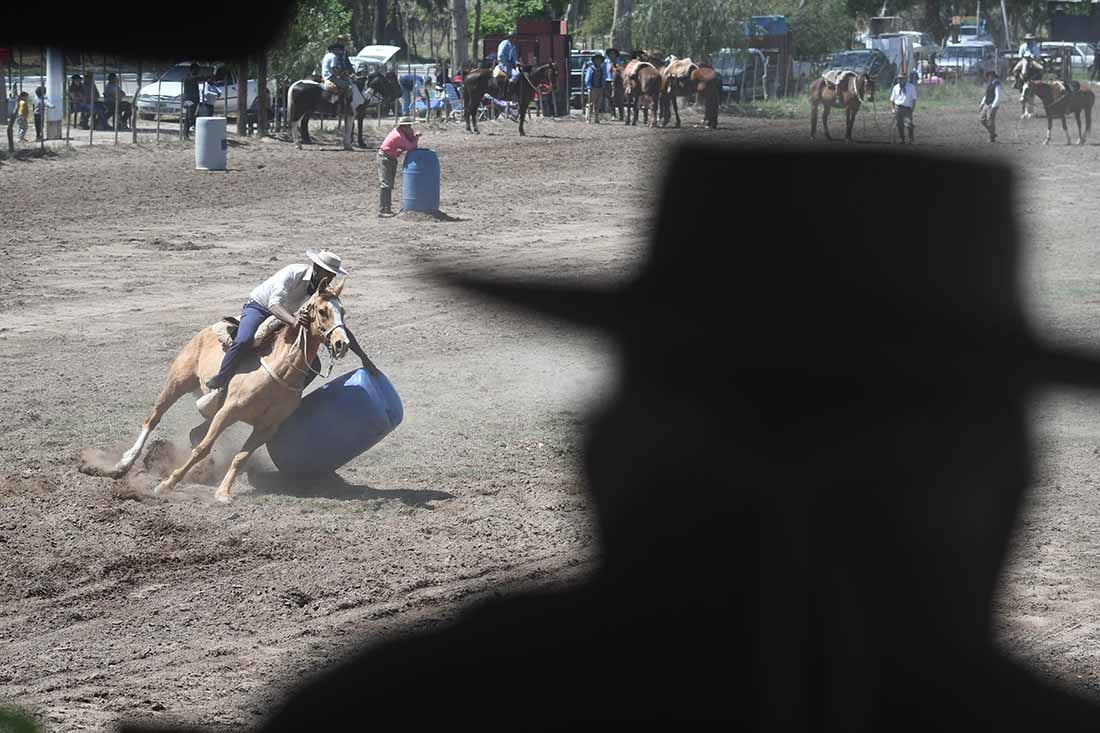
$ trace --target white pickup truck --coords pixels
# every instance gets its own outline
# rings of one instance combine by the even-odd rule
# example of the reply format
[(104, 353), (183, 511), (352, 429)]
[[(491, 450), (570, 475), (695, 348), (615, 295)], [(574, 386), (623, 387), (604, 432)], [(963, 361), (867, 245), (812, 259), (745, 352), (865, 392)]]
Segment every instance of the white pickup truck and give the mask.
[[(180, 114), (184, 80), (190, 73), (191, 62), (182, 62), (168, 69), (158, 80), (144, 86), (138, 92), (136, 100), (137, 113), (148, 120), (159, 113), (163, 116), (176, 116)], [(223, 114), (228, 117), (237, 117), (238, 84), (235, 69), (224, 64), (199, 63), (199, 75), (203, 80), (210, 78), (213, 82), (209, 87), (205, 81), (199, 84), (200, 100), (212, 106), (214, 114)], [(249, 79), (247, 83), (247, 95), (249, 108), (254, 108), (259, 82)], [(270, 79), (267, 85), (270, 100), (275, 98), (275, 83)]]

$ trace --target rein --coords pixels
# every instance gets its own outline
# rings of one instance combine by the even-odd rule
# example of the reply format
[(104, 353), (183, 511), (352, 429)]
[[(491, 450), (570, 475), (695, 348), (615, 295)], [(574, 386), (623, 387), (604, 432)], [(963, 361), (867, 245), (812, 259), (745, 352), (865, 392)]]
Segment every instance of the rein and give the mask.
[[(308, 358), (308, 333), (306, 328), (300, 325), (295, 340), (294, 349), (300, 349), (306, 368), (304, 369), (298, 367), (291, 362), (288, 364), (293, 370), (308, 376), (311, 373), (324, 379), (328, 379), (336, 363), (336, 358), (332, 348), (327, 339), (333, 331), (343, 326), (343, 324), (336, 324), (321, 334), (322, 341), (328, 350), (331, 358), (327, 374), (313, 369)], [(291, 391), (301, 392), (305, 389), (305, 384), (301, 387), (292, 387), (284, 380), (277, 376), (261, 357), (260, 364), (271, 378), (282, 386)]]

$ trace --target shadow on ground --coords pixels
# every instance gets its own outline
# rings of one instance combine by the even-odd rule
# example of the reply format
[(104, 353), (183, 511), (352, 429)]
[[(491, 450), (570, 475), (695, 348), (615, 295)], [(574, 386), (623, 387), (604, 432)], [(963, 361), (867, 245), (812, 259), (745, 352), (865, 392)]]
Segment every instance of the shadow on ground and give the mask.
[(257, 495), (278, 495), (302, 498), (325, 498), (341, 500), (367, 500), (371, 499), (396, 500), (410, 506), (433, 509), (431, 502), (456, 498), (453, 494), (443, 491), (424, 489), (378, 489), (365, 484), (351, 484), (334, 472), (326, 475), (310, 477), (298, 477), (273, 470), (256, 468), (248, 471), (248, 478)]

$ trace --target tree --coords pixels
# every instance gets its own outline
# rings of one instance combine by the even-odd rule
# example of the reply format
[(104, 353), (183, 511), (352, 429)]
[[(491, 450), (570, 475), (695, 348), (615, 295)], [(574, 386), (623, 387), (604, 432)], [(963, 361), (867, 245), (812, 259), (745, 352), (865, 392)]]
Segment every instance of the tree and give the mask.
[(473, 58), (478, 58), (478, 51), (479, 33), (481, 26), (481, 0), (475, 0), (475, 18), (473, 27), (471, 51)]
[(612, 45), (616, 48), (625, 50), (632, 48), (631, 20), (632, 4), (631, 0), (613, 0), (613, 19), (611, 28), (612, 38)]
[(459, 71), (467, 61), (467, 52), (468, 48), (467, 41), (468, 19), (466, 0), (451, 0), (452, 28), (452, 68)]
[(734, 0), (638, 0), (631, 16), (634, 41), (645, 47), (656, 48), (682, 56), (701, 58), (731, 44), (732, 40), (743, 36), (743, 27), (738, 19), (750, 14)]
[(373, 44), (384, 44), (386, 41), (387, 0), (375, 0)]
[(276, 78), (297, 79), (319, 71), (320, 62), (329, 44), (336, 35), (350, 33), (351, 11), (344, 7), (339, 0), (299, 0), (291, 16), (291, 21), (272, 47), (269, 55), (271, 72)]

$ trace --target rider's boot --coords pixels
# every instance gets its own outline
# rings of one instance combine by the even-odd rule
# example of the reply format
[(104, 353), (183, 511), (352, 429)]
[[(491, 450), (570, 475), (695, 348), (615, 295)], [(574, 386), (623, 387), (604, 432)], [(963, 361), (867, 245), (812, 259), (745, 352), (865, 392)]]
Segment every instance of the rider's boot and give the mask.
[(215, 388), (195, 401), (195, 405), (200, 414), (205, 418), (209, 419), (213, 417), (220, 408), (224, 400), (226, 388), (224, 387)]

